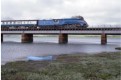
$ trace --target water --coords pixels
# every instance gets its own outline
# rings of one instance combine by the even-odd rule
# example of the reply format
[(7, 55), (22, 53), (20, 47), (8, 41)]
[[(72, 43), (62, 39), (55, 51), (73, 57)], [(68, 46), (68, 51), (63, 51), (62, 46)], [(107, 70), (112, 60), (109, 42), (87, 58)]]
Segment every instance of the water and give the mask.
[(15, 35), (9, 36), (11, 35), (4, 35), (4, 42), (0, 45), (2, 45), (1, 48), (1, 58), (2, 64), (4, 64), (8, 62), (22, 60), (27, 60), (25, 59), (29, 56), (43, 56), (54, 55), (63, 54), (80, 53), (86, 53), (91, 54), (103, 52), (118, 52), (118, 50), (115, 50), (115, 47), (117, 47), (121, 46), (121, 38), (114, 38), (108, 37), (108, 41), (107, 45), (100, 45), (100, 37), (87, 37), (73, 36), (69, 36), (69, 43), (67, 44), (58, 44), (58, 37), (56, 36), (49, 36), (51, 37), (46, 36), (36, 37), (35, 35), (34, 40), (34, 42), (32, 43), (21, 43), (21, 36), (19, 35), (20, 36)]

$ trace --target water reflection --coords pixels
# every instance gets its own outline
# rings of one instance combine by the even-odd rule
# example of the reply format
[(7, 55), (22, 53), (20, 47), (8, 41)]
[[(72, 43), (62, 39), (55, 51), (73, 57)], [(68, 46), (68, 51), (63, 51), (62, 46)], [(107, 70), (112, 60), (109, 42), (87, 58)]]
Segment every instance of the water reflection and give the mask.
[(121, 46), (120, 43), (121, 43), (121, 39), (119, 38), (108, 38), (108, 44), (106, 45), (100, 45), (100, 37), (86, 37), (88, 38), (82, 37), (75, 37), (69, 36), (69, 43), (67, 44), (58, 44), (58, 37), (56, 36), (52, 37), (54, 36), (48, 37), (34, 37), (34, 43), (23, 43), (19, 42), (21, 41), (21, 36), (4, 36), (4, 42), (3, 42), (1, 47), (1, 51), (2, 55), (1, 53), (2, 64), (10, 61), (24, 60), (27, 56), (42, 56), (55, 55), (62, 54), (79, 53), (88, 53), (90, 54), (104, 52), (110, 52), (119, 51), (114, 49), (116, 48), (114, 47), (118, 47)]

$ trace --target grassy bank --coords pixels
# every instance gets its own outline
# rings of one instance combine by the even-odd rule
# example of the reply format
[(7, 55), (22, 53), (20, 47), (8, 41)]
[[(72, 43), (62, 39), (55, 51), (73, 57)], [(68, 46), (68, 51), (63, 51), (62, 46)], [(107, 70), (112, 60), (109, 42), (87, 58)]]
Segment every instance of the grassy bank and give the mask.
[(117, 52), (113, 53), (103, 53), (90, 55), (88, 54), (73, 54), (63, 55), (57, 56), (57, 59), (52, 61), (23, 61), (7, 63), (7, 64), (2, 66), (1, 75), (2, 73), (2, 80), (120, 80), (121, 74), (120, 75), (121, 65), (120, 63), (121, 59), (121, 53)]

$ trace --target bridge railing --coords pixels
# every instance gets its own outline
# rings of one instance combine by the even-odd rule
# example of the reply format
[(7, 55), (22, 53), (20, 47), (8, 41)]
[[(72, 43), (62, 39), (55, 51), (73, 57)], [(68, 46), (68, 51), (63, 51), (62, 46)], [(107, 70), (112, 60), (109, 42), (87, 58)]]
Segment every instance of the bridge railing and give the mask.
[(112, 28), (112, 27), (116, 28), (120, 28), (121, 26), (121, 25), (90, 25), (89, 27), (94, 28), (98, 27), (96, 28)]

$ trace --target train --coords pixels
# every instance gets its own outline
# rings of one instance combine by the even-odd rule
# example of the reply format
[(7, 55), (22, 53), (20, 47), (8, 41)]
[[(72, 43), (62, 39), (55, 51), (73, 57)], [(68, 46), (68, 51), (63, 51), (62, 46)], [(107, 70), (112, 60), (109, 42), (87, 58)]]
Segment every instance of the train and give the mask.
[(87, 22), (86, 22), (82, 16), (78, 16), (78, 17), (65, 18), (61, 19), (56, 19), (42, 20), (5, 20), (1, 22), (1, 25), (2, 29), (8, 28), (7, 29), (9, 28), (10, 29), (34, 29), (32, 28), (37, 29), (56, 29), (61, 28), (68, 29), (73, 28), (71, 29), (76, 28), (87, 28), (88, 26)]

